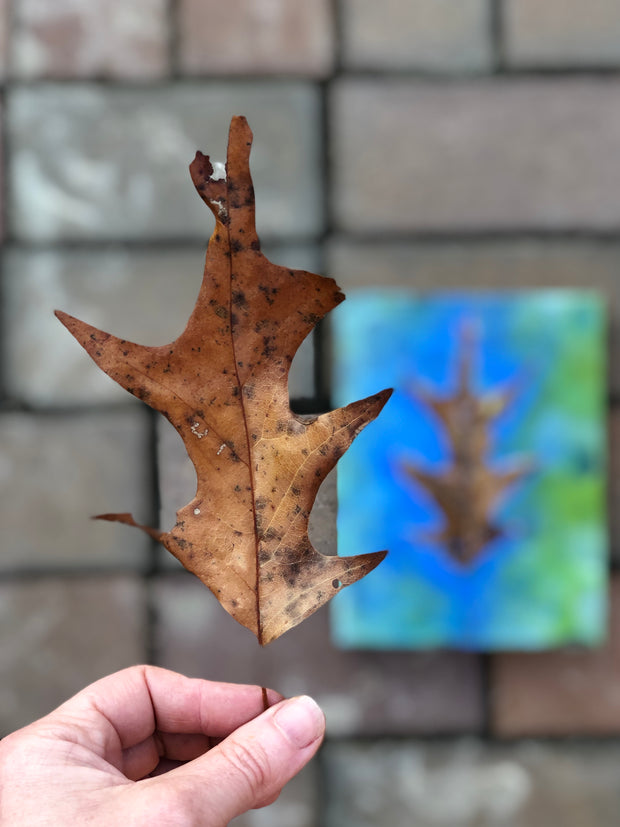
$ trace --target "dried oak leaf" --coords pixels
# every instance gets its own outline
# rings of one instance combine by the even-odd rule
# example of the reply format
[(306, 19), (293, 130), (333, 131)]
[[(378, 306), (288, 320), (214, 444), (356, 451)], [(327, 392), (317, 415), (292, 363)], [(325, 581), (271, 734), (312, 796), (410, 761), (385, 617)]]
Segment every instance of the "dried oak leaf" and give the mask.
[[(343, 586), (354, 583), (378, 565), (387, 552), (376, 552), (345, 558), (319, 554), (308, 540), (308, 518), (319, 486), (360, 430), (378, 414), (392, 391), (386, 391), (318, 417), (301, 417), (290, 412), (287, 375), (296, 349), (321, 318), (344, 299), (333, 279), (274, 265), (263, 256), (255, 228), (255, 204), (249, 162), (252, 134), (244, 118), (238, 117), (231, 122), (226, 169), (198, 151), (189, 169), (194, 185), (215, 216), (216, 225), (207, 249), (204, 276), (197, 302), (184, 332), (170, 346), (146, 347), (114, 337), (59, 311), (56, 315), (104, 371), (127, 390), (167, 417), (180, 434), (198, 475), (195, 499), (177, 512), (177, 522), (169, 533), (138, 526), (157, 539), (210, 589), (230, 615), (255, 633), (261, 645), (272, 641), (323, 605)], [(130, 514), (107, 514), (100, 517), (137, 526)]]

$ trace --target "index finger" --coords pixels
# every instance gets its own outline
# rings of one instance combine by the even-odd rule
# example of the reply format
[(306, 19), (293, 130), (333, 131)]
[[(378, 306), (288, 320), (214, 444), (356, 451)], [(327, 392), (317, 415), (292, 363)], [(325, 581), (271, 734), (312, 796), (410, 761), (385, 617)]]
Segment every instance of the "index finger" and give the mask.
[[(110, 748), (125, 749), (140, 743), (157, 731), (168, 733), (199, 733), (212, 737), (224, 737), (262, 712), (264, 707), (262, 689), (257, 686), (223, 683), (191, 678), (158, 667), (146, 666), (135, 666), (110, 675), (90, 685), (56, 710), (90, 718), (90, 725), (104, 735), (104, 753)], [(278, 693), (268, 690), (268, 698), (270, 705), (282, 699)], [(91, 748), (101, 754), (101, 737), (92, 739)]]

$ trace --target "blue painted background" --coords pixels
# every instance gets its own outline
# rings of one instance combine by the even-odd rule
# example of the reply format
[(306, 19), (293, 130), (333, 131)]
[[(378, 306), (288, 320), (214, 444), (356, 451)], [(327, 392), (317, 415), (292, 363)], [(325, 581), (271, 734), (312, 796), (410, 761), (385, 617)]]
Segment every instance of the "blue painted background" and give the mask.
[[(336, 597), (332, 604), (332, 632), (336, 643), (345, 648), (408, 649), (446, 646), (470, 649), (538, 649), (573, 642), (595, 645), (604, 637), (606, 614), (607, 523), (605, 510), (606, 440), (605, 416), (606, 384), (604, 305), (596, 294), (582, 291), (539, 291), (486, 294), (418, 294), (380, 290), (354, 293), (333, 314), (335, 404), (343, 405), (391, 385), (396, 391), (379, 418), (364, 430), (338, 465), (338, 546), (341, 556), (388, 548), (388, 557), (374, 572)], [(454, 390), (460, 328), (473, 322), (479, 334), (473, 388), (478, 392), (514, 384), (516, 394), (508, 410), (493, 423), (489, 462), (525, 455), (535, 460), (536, 471), (509, 490), (496, 516), (507, 535), (491, 543), (473, 564), (463, 568), (428, 536), (442, 525), (443, 516), (426, 491), (402, 473), (403, 460), (430, 467), (450, 458), (449, 441), (433, 413), (404, 389), (413, 380), (444, 396)]]

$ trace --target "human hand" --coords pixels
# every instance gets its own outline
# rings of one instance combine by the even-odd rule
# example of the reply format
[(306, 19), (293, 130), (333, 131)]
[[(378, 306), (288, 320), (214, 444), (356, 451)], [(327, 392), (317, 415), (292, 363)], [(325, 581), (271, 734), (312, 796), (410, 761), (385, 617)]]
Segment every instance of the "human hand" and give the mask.
[(188, 678), (157, 667), (137, 666), (115, 673), (89, 686), (48, 715), (0, 741), (0, 827), (63, 827), (86, 824), (96, 827), (156, 825), (160, 827), (225, 827), (236, 815), (274, 802), (283, 786), (315, 755), (324, 734), (324, 715), (312, 700), (306, 697), (285, 700), (270, 690), (268, 699), (273, 705), (265, 713), (259, 687), (218, 683)]

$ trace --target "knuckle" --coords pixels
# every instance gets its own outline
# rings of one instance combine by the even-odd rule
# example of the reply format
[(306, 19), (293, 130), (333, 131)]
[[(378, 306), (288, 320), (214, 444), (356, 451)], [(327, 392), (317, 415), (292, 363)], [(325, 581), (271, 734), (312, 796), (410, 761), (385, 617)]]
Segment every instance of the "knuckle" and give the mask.
[(236, 740), (232, 740), (227, 743), (226, 757), (231, 767), (245, 779), (251, 793), (255, 797), (263, 797), (266, 789), (269, 785), (270, 774), (269, 761), (267, 754), (260, 744), (255, 741), (249, 744)]

